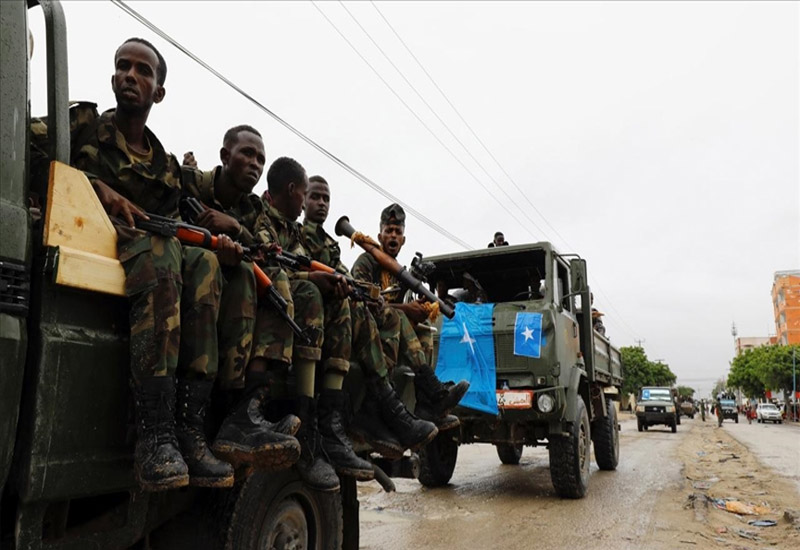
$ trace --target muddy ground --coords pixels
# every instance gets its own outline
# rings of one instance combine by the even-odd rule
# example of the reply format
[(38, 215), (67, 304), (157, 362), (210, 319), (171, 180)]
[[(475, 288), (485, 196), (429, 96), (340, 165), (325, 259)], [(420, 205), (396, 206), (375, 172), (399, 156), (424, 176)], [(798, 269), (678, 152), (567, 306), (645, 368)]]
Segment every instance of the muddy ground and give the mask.
[[(729, 549), (800, 548), (800, 523), (792, 523), (800, 510), (800, 495), (794, 481), (762, 464), (747, 447), (711, 422), (685, 419), (677, 434), (655, 427), (639, 434), (634, 420), (629, 414), (621, 419), (621, 462), (616, 472), (600, 472), (593, 463), (588, 496), (580, 500), (562, 500), (555, 496), (550, 480), (546, 448), (525, 449), (520, 466), (502, 466), (492, 446), (470, 445), (459, 448), (459, 460), (450, 486), (429, 490), (413, 480), (396, 480), (398, 492), (387, 495), (375, 482), (361, 485), (361, 547), (367, 549), (464, 549), (593, 548), (633, 549), (724, 548)], [(776, 521), (775, 527), (756, 527), (747, 521), (764, 519)], [(717, 508), (726, 505), (722, 499), (731, 499), (729, 506), (740, 514)], [(800, 438), (800, 428), (792, 427), (787, 436)], [(750, 510), (758, 515), (743, 515)]]

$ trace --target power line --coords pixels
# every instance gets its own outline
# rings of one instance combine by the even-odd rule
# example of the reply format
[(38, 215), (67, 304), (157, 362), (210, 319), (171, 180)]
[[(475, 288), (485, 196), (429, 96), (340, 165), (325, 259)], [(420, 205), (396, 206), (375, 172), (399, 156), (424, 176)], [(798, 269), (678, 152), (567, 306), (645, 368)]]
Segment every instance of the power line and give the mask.
[(395, 97), (430, 134), (453, 158), (506, 212), (511, 217), (534, 239), (536, 238), (522, 222), (474, 173), (441, 139), (408, 104), (364, 56), (325, 13), (321, 10), (314, 0), (311, 0), (311, 3), (335, 31), (373, 72)]
[(506, 197), (509, 201), (517, 207), (526, 219), (540, 231), (546, 238), (545, 231), (528, 215), (526, 211), (517, 204), (513, 197), (509, 194), (483, 165), (430, 104), (410, 81), (399, 67), (394, 63), (390, 57), (341, 0), (338, 2), (361, 30), (417, 96), (473, 161)]
[(339, 158), (285, 120), (208, 64), (150, 21), (128, 5), (122, 0), (109, 0), (115, 5), (180, 51), (227, 85), (302, 140), (368, 186), (386, 198), (403, 206), (410, 214), (435, 231), (449, 240), (467, 250), (472, 248), (467, 242), (461, 239), (385, 189), (381, 186)]

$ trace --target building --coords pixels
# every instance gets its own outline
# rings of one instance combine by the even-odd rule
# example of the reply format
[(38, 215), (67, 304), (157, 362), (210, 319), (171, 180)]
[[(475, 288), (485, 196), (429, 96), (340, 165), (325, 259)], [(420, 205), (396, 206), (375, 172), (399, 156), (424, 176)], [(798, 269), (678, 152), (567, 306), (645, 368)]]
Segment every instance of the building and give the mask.
[(736, 356), (740, 355), (746, 351), (762, 346), (776, 343), (776, 337), (739, 337), (735, 339)]
[(772, 289), (772, 296), (776, 329), (777, 343), (783, 345), (800, 344), (800, 270), (775, 271)]

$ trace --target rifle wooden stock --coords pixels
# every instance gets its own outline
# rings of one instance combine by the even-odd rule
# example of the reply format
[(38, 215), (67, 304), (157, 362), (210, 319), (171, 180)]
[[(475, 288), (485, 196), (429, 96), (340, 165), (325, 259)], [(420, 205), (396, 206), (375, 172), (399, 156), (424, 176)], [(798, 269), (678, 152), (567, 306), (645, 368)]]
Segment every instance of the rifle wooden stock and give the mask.
[[(432, 302), (438, 302), (440, 311), (447, 317), (453, 319), (455, 312), (453, 307), (437, 297), (432, 291), (425, 286), (423, 282), (414, 277), (405, 267), (400, 264), (393, 258), (384, 252), (378, 247), (368, 242), (357, 242), (360, 247), (373, 256), (379, 264), (393, 275), (405, 286), (415, 292), (422, 295)], [(337, 236), (344, 236), (351, 238), (356, 231), (350, 223), (348, 216), (342, 216), (337, 222), (334, 229)]]

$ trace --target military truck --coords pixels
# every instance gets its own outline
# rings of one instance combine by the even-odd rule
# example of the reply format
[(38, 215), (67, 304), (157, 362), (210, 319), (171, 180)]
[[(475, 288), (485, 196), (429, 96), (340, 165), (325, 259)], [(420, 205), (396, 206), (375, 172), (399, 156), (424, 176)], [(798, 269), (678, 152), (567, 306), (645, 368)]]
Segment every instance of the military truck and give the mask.
[[(271, 474), (238, 472), (234, 489), (216, 490), (189, 487), (161, 493), (143, 493), (133, 477), (133, 424), (129, 372), (128, 305), (121, 288), (124, 277), (113, 242), (103, 237), (111, 226), (92, 192), (82, 194), (81, 176), (69, 167), (70, 149), (66, 23), (61, 6), (56, 0), (3, 0), (0, 4), (0, 34), (2, 38), (0, 184), (0, 450), (0, 547), (25, 549), (186, 548), (274, 548), (329, 549), (358, 547), (358, 504), (354, 480), (342, 477), (342, 493), (322, 494), (306, 489), (294, 469)], [(45, 20), (47, 44), (37, 44), (37, 55), (47, 55), (48, 141), (52, 160), (50, 179), (41, 186), (32, 182), (29, 166), (29, 129), (30, 125), (28, 8), (39, 5)], [(60, 206), (64, 202), (83, 207), (83, 215), (70, 217)]]
[(672, 432), (676, 433), (680, 415), (680, 411), (676, 402), (674, 389), (667, 387), (642, 387), (638, 393), (636, 412), (638, 431), (647, 430), (649, 426), (658, 425), (665, 425), (671, 428)]
[(737, 409), (736, 402), (732, 397), (725, 396), (719, 400), (719, 406), (721, 409), (720, 423), (725, 419), (731, 419), (738, 423), (739, 414)]
[[(586, 261), (574, 254), (560, 254), (548, 241), (470, 251), (426, 258), (431, 265), (426, 269), (428, 283), (445, 299), (492, 304), (491, 331), (495, 377), (489, 399), (496, 400), (498, 413), (494, 414), (460, 406), (453, 411), (461, 421), (461, 429), (442, 433), (420, 453), (421, 467), (420, 481), (429, 487), (449, 483), (456, 463), (459, 444), (492, 443), (503, 464), (519, 464), (523, 446), (547, 446), (549, 451), (551, 479), (556, 492), (561, 497), (582, 498), (588, 489), (591, 446), (593, 441), (596, 461), (601, 470), (615, 470), (619, 460), (619, 427), (615, 402), (619, 401), (622, 373), (620, 354), (607, 338), (592, 329), (591, 304)], [(515, 340), (523, 335), (515, 327), (520, 314), (534, 314), (540, 321), (540, 349), (537, 357), (515, 354)], [(443, 361), (439, 338), (445, 321), (439, 319), (434, 343), (436, 362)], [(456, 321), (461, 303), (456, 303)]]

